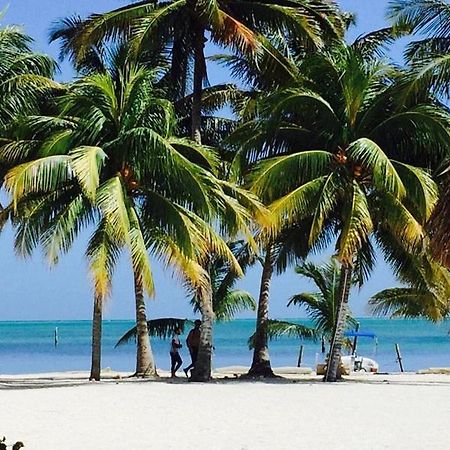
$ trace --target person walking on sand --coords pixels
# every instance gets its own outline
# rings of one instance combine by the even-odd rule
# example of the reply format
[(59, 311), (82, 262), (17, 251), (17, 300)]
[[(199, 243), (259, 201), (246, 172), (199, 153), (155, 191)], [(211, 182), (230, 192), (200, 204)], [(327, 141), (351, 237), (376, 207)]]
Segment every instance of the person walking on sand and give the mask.
[(195, 364), (197, 359), (200, 341), (200, 332), (201, 320), (196, 319), (194, 323), (194, 327), (189, 333), (186, 342), (191, 358), (191, 364), (187, 367), (183, 369), (184, 373), (188, 376), (188, 372), (195, 367)]
[(179, 353), (179, 349), (182, 348), (182, 344), (180, 342), (179, 336), (181, 333), (181, 329), (175, 329), (171, 342), (170, 350), (171, 364), (171, 376), (172, 378), (176, 377), (177, 370), (181, 367), (182, 361), (181, 357)]

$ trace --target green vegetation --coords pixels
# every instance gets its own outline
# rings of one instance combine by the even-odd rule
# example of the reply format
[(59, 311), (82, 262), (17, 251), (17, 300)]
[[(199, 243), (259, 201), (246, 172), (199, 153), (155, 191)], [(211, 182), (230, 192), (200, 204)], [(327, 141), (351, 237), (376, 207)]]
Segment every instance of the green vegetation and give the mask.
[[(148, 319), (145, 298), (155, 294), (151, 258), (173, 271), (182, 282), (193, 307), (202, 317), (199, 356), (191, 380), (210, 380), (214, 320), (226, 320), (243, 309), (257, 309), (257, 325), (251, 340), (254, 358), (247, 377), (272, 376), (268, 339), (287, 334), (331, 341), (326, 381), (335, 381), (345, 328), (350, 321), (348, 306), (351, 286), (364, 283), (371, 275), (377, 254), (385, 259), (404, 286), (379, 292), (370, 302), (376, 313), (443, 320), (450, 312), (450, 254), (449, 201), (450, 115), (447, 105), (450, 89), (450, 4), (441, 0), (400, 0), (391, 2), (388, 13), (391, 27), (369, 33), (348, 45), (343, 36), (353, 19), (333, 1), (284, 0), (278, 1), (177, 0), (166, 2), (142, 1), (102, 14), (64, 19), (51, 30), (50, 39), (60, 44), (62, 58), (70, 58), (79, 77), (63, 85), (54, 81), (55, 62), (30, 50), (31, 39), (13, 26), (0, 29), (0, 176), (10, 202), (0, 209), (0, 226), (10, 220), (15, 230), (15, 247), (19, 255), (28, 256), (39, 247), (54, 265), (84, 230), (92, 233), (85, 252), (94, 290), (91, 379), (100, 380), (102, 310), (110, 292), (116, 264), (122, 253), (128, 254), (133, 275), (136, 327), (121, 338), (121, 344), (136, 337), (136, 377), (157, 376), (149, 336), (163, 336), (185, 323), (180, 319)], [(297, 294), (288, 303), (306, 307), (315, 324), (315, 330), (269, 319), (270, 283), (273, 275), (295, 268), (299, 274), (314, 280), (320, 292)], [(205, 47), (207, 41), (223, 48), (226, 54), (214, 56), (240, 83), (208, 86)], [(249, 267), (259, 262), (263, 268), (257, 306), (252, 296), (235, 285)], [(388, 62), (389, 45), (405, 33), (419, 36), (406, 47), (404, 68)], [(333, 262), (320, 267), (304, 262), (312, 253), (328, 252), (334, 247)], [(234, 113), (226, 118), (214, 115), (225, 105)]]

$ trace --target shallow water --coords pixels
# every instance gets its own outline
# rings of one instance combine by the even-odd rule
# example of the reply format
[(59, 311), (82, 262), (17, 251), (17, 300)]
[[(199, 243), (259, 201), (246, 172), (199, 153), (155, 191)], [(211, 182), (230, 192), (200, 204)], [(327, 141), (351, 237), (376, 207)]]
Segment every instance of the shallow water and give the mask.
[[(0, 373), (13, 374), (79, 370), (90, 370), (90, 345), (91, 321), (50, 321), (48, 322), (0, 322)], [(405, 370), (415, 370), (431, 367), (450, 367), (450, 337), (448, 333), (450, 322), (433, 324), (424, 320), (384, 319), (359, 319), (362, 331), (371, 331), (377, 335), (377, 339), (359, 338), (358, 345), (358, 354), (376, 359), (379, 363), (381, 371), (399, 371), (395, 351), (395, 342), (400, 345)], [(249, 365), (252, 355), (247, 346), (247, 340), (254, 330), (254, 320), (236, 320), (215, 325), (215, 340), (214, 367), (234, 365)], [(103, 328), (103, 340), (102, 367), (108, 367), (120, 371), (133, 371), (135, 363), (134, 345), (130, 344), (114, 349), (115, 342), (133, 325), (133, 321), (105, 321)], [(300, 344), (304, 346), (303, 366), (313, 367), (320, 356), (320, 343), (283, 338), (270, 343), (270, 353), (273, 366), (296, 366)], [(158, 368), (169, 369), (169, 341), (153, 339), (152, 344)], [(187, 351), (184, 347), (181, 354), (186, 363), (189, 359)], [(54, 331), (58, 328), (58, 346), (54, 346)], [(310, 324), (308, 320), (298, 318), (297, 323)], [(182, 336), (183, 343), (186, 336)]]

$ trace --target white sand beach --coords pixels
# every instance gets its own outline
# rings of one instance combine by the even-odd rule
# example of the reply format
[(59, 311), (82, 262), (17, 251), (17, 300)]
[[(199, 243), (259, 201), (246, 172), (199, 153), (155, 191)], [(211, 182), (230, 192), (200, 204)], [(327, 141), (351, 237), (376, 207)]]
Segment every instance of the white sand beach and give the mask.
[(350, 378), (345, 383), (325, 384), (313, 375), (295, 375), (291, 378), (265, 382), (255, 382), (235, 380), (220, 380), (207, 384), (193, 384), (182, 378), (172, 381), (165, 379), (158, 381), (107, 380), (99, 383), (88, 383), (82, 377), (86, 375), (69, 373), (36, 377), (2, 376), (0, 382), (2, 405), (0, 413), (0, 435), (6, 435), (8, 444), (22, 439), (27, 449), (45, 450), (194, 449), (208, 450), (243, 449), (319, 449), (323, 448), (344, 449), (447, 449), (450, 435), (448, 423), (450, 415), (450, 375), (424, 375), (411, 374), (359, 376)]

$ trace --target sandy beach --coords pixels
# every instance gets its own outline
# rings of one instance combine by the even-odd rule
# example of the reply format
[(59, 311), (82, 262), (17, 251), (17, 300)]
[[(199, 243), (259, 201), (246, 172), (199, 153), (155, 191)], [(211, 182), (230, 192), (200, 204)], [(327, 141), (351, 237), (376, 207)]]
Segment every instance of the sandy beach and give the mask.
[(163, 378), (158, 381), (108, 380), (98, 383), (88, 383), (83, 377), (85, 373), (22, 377), (18, 376), (1, 377), (0, 382), (2, 401), (0, 416), (0, 435), (6, 435), (8, 444), (22, 439), (27, 449), (45, 450), (76, 449), (96, 450), (143, 449), (289, 449), (293, 448), (312, 449), (326, 448), (343, 449), (446, 449), (450, 438), (448, 423), (450, 415), (450, 375), (419, 375), (415, 374), (356, 376), (337, 384), (324, 384), (315, 375), (291, 375), (289, 379), (281, 379), (269, 382), (257, 382), (223, 379), (207, 384), (193, 384), (182, 378), (173, 381)]

